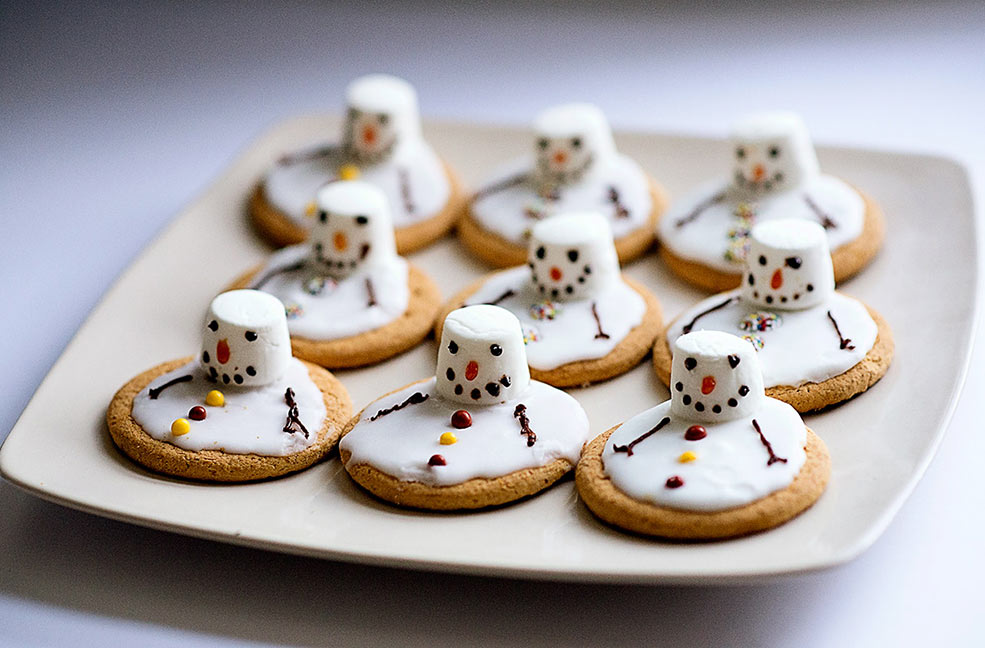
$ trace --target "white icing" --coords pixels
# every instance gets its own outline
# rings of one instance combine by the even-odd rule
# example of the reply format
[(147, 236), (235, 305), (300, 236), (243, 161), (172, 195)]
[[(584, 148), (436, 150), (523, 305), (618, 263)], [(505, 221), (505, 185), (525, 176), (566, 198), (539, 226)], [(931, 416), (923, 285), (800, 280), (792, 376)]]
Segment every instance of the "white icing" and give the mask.
[(743, 340), (733, 335), (717, 331), (698, 331), (676, 338), (672, 345), (673, 355), (671, 374), (671, 414), (675, 417), (706, 423), (716, 423), (753, 415), (759, 410), (765, 397), (762, 373), (755, 349)]
[[(366, 408), (360, 421), (341, 441), (339, 449), (351, 453), (350, 465), (367, 464), (402, 481), (414, 481), (433, 486), (453, 485), (475, 478), (496, 478), (524, 469), (546, 465), (559, 458), (575, 463), (589, 434), (588, 417), (575, 399), (564, 392), (533, 380), (527, 390), (505, 403), (466, 406), (437, 396), (434, 378), (374, 401)], [(529, 447), (513, 411), (520, 402), (525, 405), (530, 427), (536, 434), (536, 443)], [(379, 411), (401, 403), (416, 391), (430, 396), (427, 400), (370, 420)], [(456, 430), (450, 423), (453, 412), (465, 408), (471, 413), (472, 426)], [(444, 432), (451, 432), (459, 439), (452, 445), (441, 445), (439, 439)], [(447, 461), (445, 466), (428, 466), (429, 458), (438, 453)]]
[[(495, 300), (510, 289), (516, 294), (497, 302), (519, 318), (527, 340), (526, 349), (527, 362), (535, 369), (551, 370), (567, 363), (604, 357), (622, 341), (630, 331), (642, 322), (646, 309), (646, 304), (642, 297), (620, 278), (612, 283), (593, 300), (557, 302), (559, 313), (552, 319), (537, 319), (531, 313), (531, 306), (544, 302), (544, 298), (532, 284), (529, 267), (517, 267), (493, 275), (467, 300), (467, 304), (479, 304)], [(593, 302), (607, 338), (597, 338), (598, 327), (590, 310)], [(536, 340), (530, 335), (536, 332)]]
[(218, 295), (211, 303), (204, 322), (201, 361), (203, 370), (222, 383), (249, 386), (265, 385), (282, 377), (291, 358), (291, 345), (282, 303), (270, 295), (253, 290), (233, 290)]
[[(269, 276), (262, 284), (261, 289), (275, 296), (284, 303), (287, 314), (287, 324), (291, 335), (317, 340), (333, 340), (375, 330), (399, 318), (408, 308), (410, 293), (408, 281), (408, 264), (404, 259), (395, 256), (385, 261), (366, 266), (339, 280), (326, 277), (317, 264), (310, 262), (306, 243), (286, 248), (274, 254), (254, 278), (255, 282)], [(302, 261), (308, 261), (302, 269), (270, 274), (282, 268), (288, 268)], [(376, 304), (370, 305), (367, 281), (371, 282)], [(309, 293), (320, 286), (321, 293), (316, 294)]]
[[(699, 511), (716, 511), (746, 505), (790, 485), (806, 461), (806, 429), (799, 415), (789, 404), (767, 397), (753, 415), (718, 423), (703, 423), (708, 435), (699, 441), (687, 441), (683, 435), (694, 422), (670, 414), (670, 400), (639, 414), (620, 426), (610, 437), (602, 454), (604, 471), (618, 489), (633, 498), (667, 507)], [(628, 444), (651, 429), (667, 416), (671, 419), (666, 426), (634, 446), (632, 457), (624, 452), (614, 452), (613, 447)], [(776, 456), (787, 459), (768, 464), (770, 455), (752, 424), (753, 418), (758, 422), (764, 436), (770, 443)], [(671, 476), (679, 476), (684, 484), (677, 488), (667, 488), (666, 483)], [(696, 460), (682, 464), (678, 458), (688, 450), (696, 455)]]
[(437, 358), (437, 391), (445, 399), (467, 404), (505, 402), (526, 391), (530, 382), (520, 323), (514, 315), (501, 307), (489, 305), (474, 305), (457, 309), (448, 314), (444, 320)]
[[(761, 307), (738, 298), (728, 305), (701, 317), (692, 330), (718, 330), (741, 336), (746, 334), (758, 336), (765, 345), (758, 353), (766, 388), (781, 385), (795, 386), (820, 382), (843, 373), (859, 362), (873, 346), (877, 335), (877, 327), (863, 303), (834, 291), (825, 302), (807, 309), (792, 311), (772, 311), (782, 319), (779, 326), (767, 331), (743, 331), (739, 326), (740, 321), (749, 314), (765, 310)], [(682, 328), (699, 313), (722, 302), (729, 297), (740, 297), (740, 290), (735, 290), (706, 298), (680, 315), (667, 332), (667, 341), (672, 342), (682, 334)], [(850, 339), (854, 349), (841, 349), (839, 337), (827, 315), (829, 310), (836, 320), (843, 336)]]
[[(829, 246), (833, 250), (858, 238), (862, 234), (865, 208), (862, 198), (852, 187), (832, 176), (819, 175), (812, 178), (803, 186), (788, 191), (766, 194), (752, 202), (732, 189), (727, 181), (717, 180), (706, 183), (673, 203), (661, 218), (658, 227), (658, 233), (661, 243), (678, 256), (725, 272), (740, 273), (742, 269), (742, 259), (737, 257), (731, 261), (725, 257), (730, 245), (729, 232), (739, 221), (736, 215), (741, 205), (752, 204), (755, 215), (752, 220), (756, 223), (779, 219), (800, 219), (818, 222), (819, 218), (806, 201), (806, 195), (837, 225), (826, 230)], [(724, 192), (726, 196), (722, 202), (708, 205), (694, 220), (680, 226), (676, 222), (692, 213), (695, 208)]]
[[(155, 379), (135, 397), (131, 415), (147, 434), (155, 439), (190, 451), (217, 450), (232, 454), (254, 454), (266, 456), (284, 456), (301, 451), (315, 443), (325, 419), (326, 411), (321, 391), (311, 379), (305, 365), (296, 359), (291, 358), (282, 377), (266, 386), (249, 388), (218, 384), (207, 380), (205, 372), (194, 361)], [(309, 433), (308, 439), (300, 432), (283, 432), (289, 411), (284, 395), (288, 386), (294, 390), (300, 419)], [(193, 380), (173, 385), (160, 392), (157, 399), (149, 398), (149, 388), (162, 385), (174, 377), (193, 374)], [(178, 418), (188, 418), (191, 431), (177, 437), (171, 434), (171, 423)], [(222, 407), (205, 405), (206, 394), (215, 388), (223, 392), (226, 401)], [(189, 419), (189, 410), (195, 406), (204, 406), (208, 414), (204, 420), (197, 421)]]
[[(471, 212), (476, 221), (487, 231), (492, 232), (517, 245), (526, 246), (530, 230), (537, 221), (563, 212), (588, 210), (600, 212), (607, 219), (616, 238), (622, 238), (647, 225), (653, 207), (649, 189), (649, 181), (640, 166), (625, 155), (616, 154), (610, 162), (596, 162), (597, 171), (582, 181), (560, 187), (556, 200), (546, 200), (539, 195), (532, 175), (536, 164), (528, 157), (513, 161), (496, 172), (483, 187), (489, 187), (520, 174), (528, 174), (532, 178), (520, 184), (481, 195), (472, 203)], [(627, 211), (622, 217), (609, 197), (611, 187), (618, 192), (620, 203)], [(528, 214), (528, 210), (534, 210), (540, 218)]]

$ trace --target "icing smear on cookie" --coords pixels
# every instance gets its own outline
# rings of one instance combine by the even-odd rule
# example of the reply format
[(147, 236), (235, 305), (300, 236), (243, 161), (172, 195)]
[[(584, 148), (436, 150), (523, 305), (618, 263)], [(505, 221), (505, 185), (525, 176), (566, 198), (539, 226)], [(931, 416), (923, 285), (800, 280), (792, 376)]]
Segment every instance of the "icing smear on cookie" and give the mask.
[(407, 81), (389, 75), (371, 74), (354, 80), (346, 92), (347, 109), (340, 143), (286, 156), (269, 172), (264, 182), (264, 191), (268, 201), (278, 210), (288, 215), (298, 226), (309, 227), (312, 223), (306, 216), (310, 204), (319, 188), (332, 181), (360, 178), (381, 188), (393, 206), (393, 223), (400, 228), (432, 217), (444, 207), (450, 196), (451, 188), (443, 163), (423, 138), (416, 91)]
[(622, 279), (610, 229), (605, 219), (599, 213), (575, 212), (557, 216), (537, 224), (533, 229), (528, 252), (528, 265), (494, 274), (467, 300), (468, 304), (494, 303), (512, 312), (520, 321), (527, 334), (526, 356), (531, 367), (545, 371), (571, 362), (605, 357), (642, 321), (646, 311), (646, 301)]
[(864, 202), (858, 192), (841, 180), (820, 172), (817, 159), (807, 128), (796, 114), (785, 112), (755, 113), (743, 118), (734, 126), (730, 139), (731, 179), (709, 181), (671, 205), (658, 226), (658, 237), (674, 254), (726, 272), (736, 272), (748, 253), (748, 235), (754, 225), (772, 220), (793, 218), (819, 223), (825, 230), (832, 250), (856, 239), (862, 234), (865, 212)]
[(202, 350), (199, 358), (154, 380), (135, 397), (132, 412), (133, 419), (153, 438), (190, 451), (217, 450), (228, 453), (282, 456), (302, 451), (316, 442), (326, 415), (326, 409), (321, 391), (311, 379), (304, 364), (293, 358), (282, 304), (272, 296), (252, 290), (238, 290), (224, 293), (212, 301), (204, 325)]
[(291, 334), (313, 340), (333, 340), (375, 330), (397, 319), (407, 310), (410, 294), (408, 283), (408, 265), (396, 252), (390, 211), (385, 194), (372, 184), (360, 181), (341, 181), (325, 186), (317, 195), (315, 221), (308, 242), (279, 251), (253, 278), (252, 287), (273, 294), (284, 302)]
[(525, 245), (531, 228), (537, 222), (564, 212), (588, 210), (598, 211), (609, 223), (615, 236), (619, 239), (647, 224), (652, 208), (648, 179), (637, 163), (617, 151), (608, 122), (599, 108), (591, 104), (574, 103), (555, 106), (540, 113), (534, 121), (533, 155), (509, 163), (497, 172), (477, 193), (472, 206), (472, 214), (484, 229), (497, 234), (517, 245)]
[(530, 379), (519, 321), (505, 309), (489, 305), (476, 305), (454, 311), (445, 319), (434, 378), (416, 383), (368, 404), (358, 423), (341, 441), (340, 449), (351, 454), (348, 465), (368, 464), (398, 479), (438, 486), (456, 484), (478, 477), (494, 479), (523, 469), (542, 466), (562, 457), (574, 465), (589, 434), (587, 416), (575, 399), (560, 390)]
[(746, 505), (790, 485), (806, 461), (806, 427), (797, 412), (787, 404), (765, 396), (757, 353), (746, 341), (719, 331), (700, 331), (683, 336), (674, 342), (671, 376), (671, 399), (624, 422), (611, 436), (602, 455), (604, 471), (618, 489), (636, 499), (683, 510), (716, 511)]
[(719, 330), (737, 335), (750, 334), (749, 340), (758, 350), (766, 386), (798, 386), (808, 383), (818, 383), (843, 373), (861, 361), (874, 345), (878, 332), (877, 325), (862, 303), (835, 291), (832, 263), (824, 230), (819, 224), (801, 220), (776, 220), (759, 224), (752, 231), (740, 289), (707, 298), (684, 312), (667, 331), (668, 343), (693, 330)]

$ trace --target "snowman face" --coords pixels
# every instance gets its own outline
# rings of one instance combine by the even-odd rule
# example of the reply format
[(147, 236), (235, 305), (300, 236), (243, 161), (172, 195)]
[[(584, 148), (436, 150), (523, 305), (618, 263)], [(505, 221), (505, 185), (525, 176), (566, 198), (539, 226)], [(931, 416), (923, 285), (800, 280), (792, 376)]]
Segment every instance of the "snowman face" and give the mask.
[(338, 279), (344, 278), (368, 265), (396, 256), (393, 230), (386, 198), (381, 189), (362, 181), (339, 181), (327, 185), (319, 191), (316, 201), (318, 208), (317, 217), (310, 234), (312, 258), (318, 270)]
[(818, 173), (818, 163), (808, 132), (798, 116), (788, 113), (763, 113), (747, 117), (734, 128), (731, 139), (733, 162), (733, 183), (737, 189), (757, 194), (786, 190), (801, 185), (805, 180)]
[(437, 393), (443, 398), (460, 403), (484, 405), (506, 402), (522, 395), (529, 386), (530, 380), (520, 322), (512, 313), (500, 307), (488, 305), (473, 305), (452, 312), (446, 317), (443, 327), (436, 369)]
[(250, 387), (266, 385), (282, 377), (291, 358), (291, 346), (283, 303), (271, 295), (253, 290), (234, 290), (219, 295), (211, 303), (204, 325), (201, 364), (212, 380), (227, 385)]
[(606, 118), (597, 107), (586, 104), (566, 104), (543, 111), (537, 118), (535, 124), (536, 137), (535, 146), (537, 173), (542, 182), (565, 185), (578, 182), (591, 173), (598, 164), (613, 156), (616, 152)]
[(540, 222), (533, 228), (528, 253), (528, 262), (531, 272), (531, 282), (539, 294), (551, 299), (565, 301), (589, 299), (595, 296), (619, 276), (619, 267), (611, 232), (607, 222), (599, 213), (572, 213), (555, 216)]
[(387, 75), (374, 74), (361, 77), (350, 85), (347, 92), (348, 109), (344, 129), (344, 144), (347, 151), (358, 163), (375, 164), (389, 160), (400, 145), (420, 134), (416, 92), (406, 81)]
[(761, 405), (765, 396), (762, 374), (756, 351), (752, 345), (738, 337), (719, 331), (698, 331), (680, 337), (673, 343), (673, 358), (671, 372), (671, 414), (682, 419), (710, 423), (716, 423), (754, 415)]
[(789, 310), (807, 308), (825, 302), (834, 290), (834, 277), (826, 234), (819, 224), (806, 220), (786, 219), (765, 222), (755, 226), (751, 231), (749, 252), (745, 260), (746, 268), (742, 283), (742, 299), (760, 307)]

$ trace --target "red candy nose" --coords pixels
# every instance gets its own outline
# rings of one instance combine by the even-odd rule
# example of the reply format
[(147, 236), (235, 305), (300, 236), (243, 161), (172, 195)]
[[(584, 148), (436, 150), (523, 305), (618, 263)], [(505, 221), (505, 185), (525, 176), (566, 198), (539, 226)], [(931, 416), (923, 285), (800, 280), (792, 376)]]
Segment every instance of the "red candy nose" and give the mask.
[(478, 373), (478, 365), (476, 361), (472, 360), (467, 364), (465, 373), (466, 379), (470, 381), (475, 379)]
[(702, 394), (707, 395), (711, 393), (716, 387), (716, 382), (714, 377), (709, 375), (710, 376), (705, 376), (702, 380), (701, 390)]
[(220, 364), (224, 364), (228, 362), (230, 357), (230, 351), (228, 343), (226, 339), (221, 339), (216, 346), (216, 357)]
[(765, 168), (761, 165), (756, 165), (753, 170), (753, 177), (755, 181), (761, 181), (765, 175)]
[(553, 281), (560, 281), (563, 275), (561, 270), (556, 267), (552, 267), (549, 272), (550, 276)]
[(363, 139), (366, 144), (373, 144), (376, 139), (376, 133), (374, 128), (368, 126), (363, 129)]
[(567, 159), (567, 155), (563, 151), (559, 151), (554, 154), (553, 159), (556, 165), (563, 165)]
[(783, 283), (782, 270), (778, 269), (774, 271), (771, 280), (771, 288), (775, 290), (780, 288)]

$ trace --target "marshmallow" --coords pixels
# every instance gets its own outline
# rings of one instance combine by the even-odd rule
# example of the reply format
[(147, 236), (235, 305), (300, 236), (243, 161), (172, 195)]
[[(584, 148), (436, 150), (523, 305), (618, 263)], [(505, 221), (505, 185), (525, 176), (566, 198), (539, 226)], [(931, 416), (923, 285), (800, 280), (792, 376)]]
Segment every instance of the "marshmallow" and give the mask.
[(733, 149), (733, 183), (736, 189), (757, 194), (773, 191), (782, 191), (799, 186), (819, 173), (818, 161), (807, 128), (798, 115), (788, 112), (764, 112), (747, 116), (734, 125), (730, 139)]
[(284, 306), (275, 296), (255, 290), (233, 290), (219, 295), (211, 302), (205, 322), (201, 359), (201, 365), (213, 380), (229, 385), (262, 386), (280, 379), (286, 372), (292, 353)]
[(602, 215), (594, 212), (572, 212), (559, 215), (540, 221), (533, 227), (528, 252), (528, 264), (531, 270), (531, 281), (540, 294), (550, 298), (563, 301), (588, 299), (595, 297), (619, 278), (620, 270), (610, 227)]
[(769, 308), (791, 310), (807, 308), (825, 302), (834, 290), (835, 283), (827, 236), (823, 228), (815, 222), (796, 219), (766, 221), (754, 226), (751, 232), (744, 276), (742, 282), (742, 298), (750, 303)]
[(764, 384), (759, 360), (755, 348), (745, 340), (724, 332), (707, 330), (682, 335), (673, 344), (673, 357), (671, 371), (671, 415), (696, 422), (718, 423), (754, 415), (763, 404), (765, 397)]
[(349, 85), (346, 96), (348, 108), (344, 136), (345, 148), (357, 162), (372, 164), (388, 160), (398, 149), (422, 138), (416, 90), (407, 82), (394, 76), (381, 74), (372, 74), (358, 78)]
[(388, 203), (385, 193), (376, 186), (364, 181), (353, 180), (332, 182), (320, 189), (316, 197), (317, 215), (310, 236), (313, 264), (320, 270), (337, 279), (342, 279), (360, 269), (393, 259), (396, 255), (394, 232)]
[(605, 167), (616, 155), (615, 144), (606, 117), (598, 107), (584, 103), (572, 103), (556, 106), (543, 111), (535, 118), (534, 127), (536, 137), (537, 175), (540, 184), (553, 185), (571, 184), (590, 176), (599, 169)]
[(456, 402), (486, 405), (511, 400), (523, 394), (531, 384), (520, 322), (512, 313), (498, 306), (486, 305), (472, 305), (452, 311), (445, 319), (438, 354), (436, 370), (437, 392), (440, 397)]

